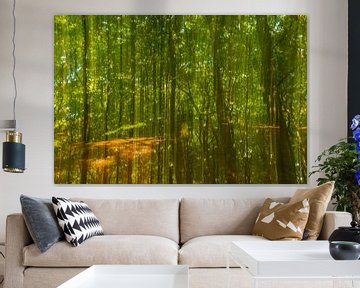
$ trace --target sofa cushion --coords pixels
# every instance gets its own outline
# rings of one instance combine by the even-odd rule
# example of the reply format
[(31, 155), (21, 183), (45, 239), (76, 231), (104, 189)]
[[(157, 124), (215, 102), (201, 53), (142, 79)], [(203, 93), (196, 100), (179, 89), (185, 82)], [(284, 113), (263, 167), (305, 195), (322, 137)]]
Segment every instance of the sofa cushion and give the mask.
[(41, 254), (34, 244), (25, 247), (23, 251), (23, 261), (25, 266), (48, 267), (86, 267), (97, 264), (141, 264), (145, 265), (152, 264), (167, 264), (176, 265), (178, 258), (178, 244), (167, 238), (156, 236), (128, 235), (106, 235), (92, 237), (76, 248), (67, 242), (63, 241), (57, 243), (50, 249), (46, 252)]
[[(191, 239), (183, 245), (179, 251), (179, 264), (184, 265), (188, 265), (191, 267), (201, 268), (210, 267), (218, 268), (221, 267), (226, 267), (227, 263), (227, 258), (230, 247), (232, 241), (269, 241), (264, 238), (259, 236), (245, 235), (216, 235), (212, 236), (203, 236)], [(232, 267), (240, 267), (235, 262), (231, 260), (229, 265)]]
[[(22, 288), (53, 288), (58, 287), (66, 281), (87, 269), (89, 267), (80, 267), (76, 268), (72, 267), (61, 268), (57, 267), (48, 268), (40, 267), (42, 268), (34, 267), (29, 267), (24, 270), (24, 280)], [(13, 287), (12, 285), (8, 287)], [(102, 287), (106, 288), (105, 286)]]
[(58, 223), (53, 207), (51, 199), (43, 199), (21, 195), (20, 200), (23, 216), (27, 227), (30, 234), (34, 242), (38, 247), (41, 252), (45, 252), (53, 245), (60, 240), (64, 238), (64, 234)]
[(105, 235), (150, 235), (166, 237), (177, 242), (179, 241), (179, 199), (141, 199), (137, 200), (127, 199), (84, 199), (76, 198), (73, 200), (80, 200), (84, 201), (98, 218), (102, 226)]
[(334, 181), (330, 181), (316, 187), (307, 189), (298, 189), (290, 200), (290, 203), (294, 203), (302, 200), (306, 198), (309, 199), (310, 208), (309, 217), (305, 229), (305, 234), (307, 234), (306, 240), (315, 240), (319, 237), (323, 224), (324, 216), (328, 205), (331, 199), (332, 194), (334, 187)]
[[(258, 199), (204, 199), (186, 198), (181, 200), (180, 213), (180, 220), (181, 242), (184, 243), (189, 240), (196, 237), (210, 235), (250, 235), (262, 203), (263, 205), (264, 198)], [(285, 197), (278, 201), (289, 201)]]

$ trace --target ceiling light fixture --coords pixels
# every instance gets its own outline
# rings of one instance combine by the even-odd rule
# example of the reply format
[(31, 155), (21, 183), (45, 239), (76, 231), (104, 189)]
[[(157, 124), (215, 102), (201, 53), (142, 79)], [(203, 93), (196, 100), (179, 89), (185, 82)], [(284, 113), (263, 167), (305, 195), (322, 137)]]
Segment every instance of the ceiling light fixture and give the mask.
[(16, 111), (17, 89), (17, 84), (15, 75), (16, 69), (16, 59), (15, 52), (16, 46), (15, 42), (16, 30), (16, 17), (15, 12), (16, 4), (16, 0), (13, 0), (12, 14), (13, 18), (12, 51), (13, 64), (12, 75), (14, 88), (13, 109), (13, 120), (0, 120), (0, 130), (6, 131), (6, 139), (3, 143), (3, 169), (5, 172), (18, 173), (23, 173), (25, 169), (25, 146), (22, 142), (22, 133), (18, 132), (16, 127)]

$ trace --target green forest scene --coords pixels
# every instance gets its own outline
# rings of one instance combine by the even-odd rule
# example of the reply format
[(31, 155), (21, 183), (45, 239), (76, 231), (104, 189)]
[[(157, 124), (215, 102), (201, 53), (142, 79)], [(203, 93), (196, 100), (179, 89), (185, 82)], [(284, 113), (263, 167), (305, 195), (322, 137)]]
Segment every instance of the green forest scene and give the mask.
[(303, 15), (54, 15), (54, 184), (307, 184), (307, 17)]

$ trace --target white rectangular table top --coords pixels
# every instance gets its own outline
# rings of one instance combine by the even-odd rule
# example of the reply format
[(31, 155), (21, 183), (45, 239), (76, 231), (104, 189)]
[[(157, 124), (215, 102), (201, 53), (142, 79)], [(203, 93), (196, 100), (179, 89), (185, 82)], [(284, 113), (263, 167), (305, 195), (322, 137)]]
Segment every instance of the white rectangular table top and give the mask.
[(97, 288), (101, 287), (106, 288), (158, 288), (188, 288), (188, 266), (182, 265), (94, 265), (57, 287), (60, 288)]
[(253, 241), (236, 241), (232, 243), (230, 252), (235, 261), (240, 265), (247, 268), (250, 273), (256, 277), (272, 277), (276, 278), (281, 277), (360, 277), (360, 260), (334, 260), (329, 253), (329, 241), (261, 241), (257, 242)]

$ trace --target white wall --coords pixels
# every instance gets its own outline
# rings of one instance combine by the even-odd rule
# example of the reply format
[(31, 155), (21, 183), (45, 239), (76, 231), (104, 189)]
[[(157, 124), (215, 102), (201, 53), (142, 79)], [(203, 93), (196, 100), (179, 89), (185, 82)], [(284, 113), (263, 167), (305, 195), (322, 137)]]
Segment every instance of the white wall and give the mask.
[[(347, 60), (347, 1), (341, 0), (172, 0), (17, 0), (17, 51), (17, 77), (19, 93), (17, 107), (18, 128), (22, 131), (27, 151), (27, 171), (22, 175), (0, 172), (0, 242), (4, 240), (6, 215), (10, 213), (20, 211), (19, 198), (20, 193), (40, 197), (48, 197), (55, 195), (67, 197), (78, 196), (97, 198), (153, 198), (202, 197), (247, 197), (284, 196), (291, 195), (299, 185), (71, 185), (53, 185), (53, 14), (304, 14), (308, 15), (309, 30), (308, 105), (308, 158), (310, 167), (320, 151), (346, 135), (346, 107), (347, 103), (346, 88)], [(0, 0), (0, 119), (12, 119), (11, 104), (13, 93), (11, 74), (11, 37), (12, 25), (11, 10), (12, 0)], [(4, 134), (1, 134), (0, 139), (4, 140)], [(309, 185), (314, 185), (313, 179)]]

